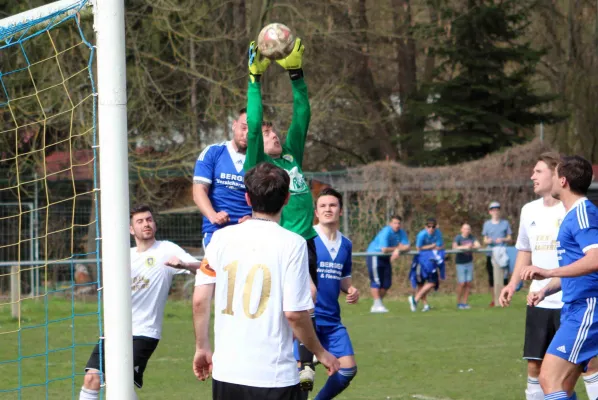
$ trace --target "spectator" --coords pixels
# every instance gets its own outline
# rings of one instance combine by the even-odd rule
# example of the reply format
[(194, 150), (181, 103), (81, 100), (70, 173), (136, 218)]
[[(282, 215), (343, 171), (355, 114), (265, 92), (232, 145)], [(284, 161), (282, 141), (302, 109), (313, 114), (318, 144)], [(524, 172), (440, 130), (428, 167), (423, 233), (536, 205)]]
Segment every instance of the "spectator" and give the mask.
[[(506, 257), (506, 266), (508, 267), (508, 257), (506, 254), (506, 245), (512, 242), (512, 231), (508, 221), (500, 218), (500, 203), (495, 201), (494, 201), (489, 204), (489, 212), (491, 219), (486, 221), (483, 226), (482, 234), (484, 238), (484, 244), (494, 249), (494, 248), (501, 247), (505, 249), (504, 258)], [(489, 285), (492, 292), (492, 302), (490, 303), (490, 307), (494, 307), (496, 298), (494, 291), (494, 282), (492, 258), (493, 256), (489, 254), (487, 257), (486, 269), (487, 267)], [(508, 268), (504, 271), (504, 285), (508, 284)]]
[[(458, 284), (457, 291), (457, 309), (469, 309), (468, 298), (473, 278), (473, 256), (472, 252), (461, 252), (456, 254), (455, 260), (457, 272), (457, 280)], [(462, 225), (460, 231), (461, 233), (454, 238), (452, 248), (456, 250), (467, 250), (480, 248), (481, 246), (479, 242), (471, 233), (471, 226), (466, 223)]]
[(438, 271), (436, 267), (443, 256), (439, 256), (436, 251), (441, 249), (443, 245), (442, 233), (438, 228), (436, 218), (428, 218), (424, 229), (417, 234), (416, 241), (417, 250), (420, 254), (415, 255), (412, 264), (412, 270), (415, 271), (415, 279), (416, 287), (414, 296), (409, 296), (409, 300), (411, 311), (416, 311), (417, 307), (417, 303), (421, 300), (424, 305), (421, 312), (428, 312), (431, 308), (427, 301), (427, 295), (432, 289), (437, 287), (439, 283)]
[(366, 259), (371, 285), (371, 292), (374, 302), (371, 308), (371, 313), (383, 313), (388, 312), (382, 301), (392, 282), (392, 269), (391, 262), (397, 259), (400, 251), (407, 251), (410, 246), (407, 234), (401, 227), (402, 218), (398, 215), (394, 215), (387, 226), (380, 231), (368, 246), (367, 252), (383, 253), (391, 255), (375, 256), (368, 256)]

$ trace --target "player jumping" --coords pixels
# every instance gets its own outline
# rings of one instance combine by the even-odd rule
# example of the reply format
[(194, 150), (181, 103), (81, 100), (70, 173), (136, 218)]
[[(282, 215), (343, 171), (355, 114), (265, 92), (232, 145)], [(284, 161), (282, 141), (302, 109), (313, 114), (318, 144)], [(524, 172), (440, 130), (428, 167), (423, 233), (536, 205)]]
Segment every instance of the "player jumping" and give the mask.
[[(283, 210), (280, 223), (285, 228), (303, 237), (307, 242), (309, 270), (312, 281), (312, 295), (315, 299), (317, 281), (316, 252), (314, 239), (317, 235), (313, 227), (314, 208), (312, 195), (303, 174), (302, 167), (305, 144), (311, 113), (307, 89), (303, 76), (302, 64), (304, 48), (299, 37), (297, 38), (293, 50), (288, 57), (275, 61), (289, 72), (293, 93), (293, 115), (286, 139), (285, 144), (281, 146), (280, 140), (272, 125), (263, 121), (263, 111), (260, 78), (270, 64), (270, 60), (260, 55), (255, 42), (251, 43), (249, 49), (249, 78), (247, 108), (248, 137), (245, 170), (247, 171), (259, 163), (265, 161), (284, 169), (290, 177), (290, 200)], [(301, 344), (300, 349), (300, 383), (303, 390), (312, 390), (314, 380), (313, 355)]]

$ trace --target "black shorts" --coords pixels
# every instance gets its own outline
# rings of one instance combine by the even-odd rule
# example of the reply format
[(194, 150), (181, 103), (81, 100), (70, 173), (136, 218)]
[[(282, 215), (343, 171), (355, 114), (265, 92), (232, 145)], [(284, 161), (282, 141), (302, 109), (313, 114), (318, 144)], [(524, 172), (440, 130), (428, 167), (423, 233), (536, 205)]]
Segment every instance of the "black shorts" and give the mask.
[[(490, 287), (494, 287), (494, 286), (493, 266), (491, 260), (491, 256), (487, 256), (487, 261), (486, 266), (488, 274), (488, 279), (489, 285)], [(508, 284), (509, 280), (508, 276), (506, 277), (505, 277), (503, 282), (505, 286)]]
[(293, 386), (278, 388), (266, 388), (254, 387), (218, 381), (213, 379), (212, 382), (212, 395), (213, 400), (285, 400), (301, 400), (302, 396), (302, 392), (300, 389), (299, 384)]
[[(138, 388), (142, 388), (143, 384), (143, 373), (151, 356), (157, 347), (160, 339), (158, 339), (142, 336), (133, 336), (133, 357), (134, 379), (134, 383)], [(100, 357), (99, 344), (96, 344), (88, 361), (85, 368), (86, 373), (90, 369), (95, 369), (104, 372), (105, 359), (104, 356), (105, 352), (104, 341), (102, 338), (102, 366), (100, 366)]]
[(318, 282), (317, 269), (317, 254), (316, 250), (315, 237), (306, 241), (307, 243), (308, 255), (309, 273), (312, 280), (316, 287)]
[(542, 360), (550, 344), (560, 325), (560, 319), (561, 309), (556, 309), (540, 308), (527, 306), (526, 319), (525, 339), (524, 343), (523, 358), (534, 360)]

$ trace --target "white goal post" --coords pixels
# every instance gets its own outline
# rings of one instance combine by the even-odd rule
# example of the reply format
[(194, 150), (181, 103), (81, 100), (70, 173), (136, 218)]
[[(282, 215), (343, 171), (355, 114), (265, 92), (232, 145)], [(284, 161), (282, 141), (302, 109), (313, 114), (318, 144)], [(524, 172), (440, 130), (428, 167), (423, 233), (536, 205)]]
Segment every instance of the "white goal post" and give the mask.
[[(124, 0), (90, 0), (85, 4), (93, 6), (95, 40), (97, 52), (98, 112), (100, 178), (103, 183), (100, 190), (101, 206), (100, 210), (102, 259), (102, 281), (103, 287), (106, 387), (106, 399), (111, 400), (126, 400), (135, 398), (133, 379), (130, 275), (128, 161), (127, 128)], [(79, 11), (85, 0), (61, 0), (0, 20), (0, 33), (9, 32), (10, 28), (43, 18), (64, 10), (71, 14)]]

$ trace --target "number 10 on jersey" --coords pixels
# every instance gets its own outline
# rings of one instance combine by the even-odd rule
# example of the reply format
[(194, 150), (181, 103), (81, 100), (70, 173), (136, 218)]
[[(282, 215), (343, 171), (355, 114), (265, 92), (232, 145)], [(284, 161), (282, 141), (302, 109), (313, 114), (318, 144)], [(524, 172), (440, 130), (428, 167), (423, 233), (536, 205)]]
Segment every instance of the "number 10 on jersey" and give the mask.
[[(243, 289), (243, 309), (246, 316), (251, 319), (257, 318), (263, 314), (267, 306), (271, 290), (271, 273), (267, 266), (262, 264), (257, 264), (252, 266), (247, 276)], [(236, 280), (238, 267), (238, 261), (234, 261), (223, 269), (228, 273), (227, 298), (226, 308), (222, 310), (222, 314), (230, 315), (234, 315), (233, 306), (233, 300), (235, 293)], [(254, 280), (257, 270), (261, 270), (263, 275), (263, 281), (257, 309), (255, 313), (251, 313), (250, 307), (250, 303)]]

